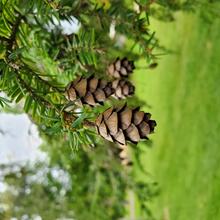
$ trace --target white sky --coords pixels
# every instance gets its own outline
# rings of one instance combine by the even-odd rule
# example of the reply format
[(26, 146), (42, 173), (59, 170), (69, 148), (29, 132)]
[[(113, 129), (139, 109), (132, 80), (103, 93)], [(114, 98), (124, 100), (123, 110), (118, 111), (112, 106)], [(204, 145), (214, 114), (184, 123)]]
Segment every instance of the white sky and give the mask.
[(51, 23), (50, 22), (48, 26), (47, 24), (47, 28), (49, 32), (50, 31), (54, 29), (55, 27), (59, 27), (62, 31), (63, 34), (69, 35), (73, 33), (77, 33), (79, 30), (81, 25), (80, 24), (78, 20), (73, 16), (70, 17), (72, 18), (68, 21), (69, 20), (62, 20), (58, 21), (56, 17), (53, 17), (53, 24)]
[(47, 156), (38, 149), (38, 148), (42, 141), (39, 137), (37, 129), (35, 125), (31, 123), (29, 119), (26, 114), (14, 115), (15, 114), (0, 113), (0, 120), (0, 134), (0, 164), (4, 163), (9, 163), (30, 161), (34, 161), (37, 159), (42, 159)]

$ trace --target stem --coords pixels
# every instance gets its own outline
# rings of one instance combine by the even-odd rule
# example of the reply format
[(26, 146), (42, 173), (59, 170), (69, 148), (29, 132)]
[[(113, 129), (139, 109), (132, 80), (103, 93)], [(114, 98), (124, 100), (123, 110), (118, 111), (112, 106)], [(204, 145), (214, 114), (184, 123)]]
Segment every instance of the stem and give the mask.
[(9, 42), (9, 39), (5, 37), (1, 36), (0, 35), (0, 40), (3, 41)]
[(17, 32), (22, 19), (24, 18), (24, 16), (20, 14), (19, 15), (15, 23), (12, 28), (12, 31), (11, 35), (9, 39), (7, 39), (8, 44), (6, 48), (7, 50), (6, 49), (7, 53), (7, 59), (10, 54), (14, 43), (16, 39), (16, 34)]
[(60, 114), (60, 110), (58, 109), (56, 105), (55, 105), (51, 102), (50, 102), (44, 98), (38, 95), (36, 91), (23, 80), (18, 72), (19, 71), (15, 71), (17, 77), (23, 88), (25, 88), (28, 92), (33, 98), (35, 100), (38, 102), (39, 102), (43, 103), (46, 107), (51, 109), (55, 109), (58, 114)]
[(42, 78), (36, 73), (26, 65), (25, 68), (27, 68), (30, 73), (36, 78), (44, 84), (46, 85), (53, 90), (59, 93), (63, 93), (64, 91), (50, 84), (50, 82), (49, 82), (46, 80), (45, 80)]
[(91, 128), (95, 128), (95, 123), (87, 120), (84, 120), (83, 125), (88, 128), (91, 129)]
[(45, 107), (49, 107), (51, 108), (56, 106), (53, 105), (49, 102), (40, 96), (38, 95), (37, 94), (33, 89), (33, 88), (30, 87), (21, 77), (17, 71), (16, 70), (16, 75), (18, 79), (22, 86), (23, 87), (25, 88), (36, 101), (39, 101), (45, 104), (47, 106)]

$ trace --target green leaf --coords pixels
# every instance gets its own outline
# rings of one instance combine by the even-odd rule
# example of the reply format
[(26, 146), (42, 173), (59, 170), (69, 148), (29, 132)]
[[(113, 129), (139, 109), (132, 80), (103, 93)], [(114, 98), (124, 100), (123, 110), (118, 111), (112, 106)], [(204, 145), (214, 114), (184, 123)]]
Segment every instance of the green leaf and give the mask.
[(9, 107), (8, 103), (11, 103), (11, 101), (3, 97), (0, 97), (0, 104), (3, 108), (4, 106), (4, 105)]
[[(41, 112), (40, 117), (51, 120), (52, 121), (58, 121), (61, 119), (57, 117), (52, 117), (47, 115), (43, 115), (44, 112)], [(42, 109), (41, 108), (41, 110), (42, 110)]]
[(95, 29), (92, 29), (91, 32), (91, 42), (89, 43), (94, 44), (95, 42)]
[(38, 107), (38, 103), (35, 101), (33, 102), (32, 115), (35, 116), (36, 115), (37, 107)]
[(18, 86), (15, 90), (14, 88), (14, 91), (11, 95), (12, 100), (14, 100), (21, 92), (20, 88)]
[(17, 97), (15, 101), (17, 104), (24, 96), (22, 92), (21, 92)]
[(46, 129), (45, 132), (49, 134), (54, 134), (59, 133), (62, 129), (62, 125), (60, 121), (59, 121), (55, 123), (54, 122), (53, 126)]
[(72, 126), (73, 128), (77, 128), (80, 127), (80, 126), (85, 118), (87, 118), (87, 114), (83, 114), (85, 113), (81, 114), (73, 123)]
[(11, 60), (13, 60), (17, 59), (20, 54), (21, 54), (24, 49), (25, 48), (19, 48), (15, 50), (8, 56), (10, 57), (7, 57)]
[(0, 97), (0, 100), (3, 102), (7, 103), (11, 103), (11, 101), (6, 98), (2, 97)]
[(74, 151), (78, 150), (79, 146), (79, 140), (76, 133), (74, 132), (68, 131), (69, 144), (72, 151)]
[(4, 105), (0, 100), (0, 105), (1, 105), (3, 109)]
[(27, 112), (29, 111), (33, 100), (31, 96), (28, 96), (25, 101), (24, 107), (24, 111)]

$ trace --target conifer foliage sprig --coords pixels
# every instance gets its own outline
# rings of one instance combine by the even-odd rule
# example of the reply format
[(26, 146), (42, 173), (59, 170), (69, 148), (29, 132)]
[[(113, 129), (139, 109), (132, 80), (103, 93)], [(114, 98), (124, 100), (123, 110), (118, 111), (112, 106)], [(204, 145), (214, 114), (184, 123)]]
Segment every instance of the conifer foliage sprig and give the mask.
[[(8, 1), (4, 0), (0, 3), (2, 8), (0, 19), (0, 23), (1, 59), (0, 63), (1, 75), (0, 86), (2, 91), (13, 101), (17, 103), (23, 103), (23, 109), (29, 114), (33, 121), (39, 125), (41, 130), (49, 133), (62, 131), (69, 134), (70, 143), (88, 143), (91, 139), (89, 131), (86, 137), (82, 133), (86, 133), (88, 127), (97, 115), (92, 108), (82, 106), (85, 104), (92, 106), (99, 104), (103, 105), (106, 101), (111, 102), (110, 96), (120, 99), (125, 99), (134, 94), (134, 86), (128, 81), (120, 78), (127, 77), (134, 69), (134, 62), (125, 58), (121, 59), (117, 58), (116, 61), (107, 67), (108, 63), (109, 55), (118, 50), (117, 45), (117, 37), (110, 38), (108, 31), (113, 21), (117, 35), (123, 34), (141, 46), (144, 41), (144, 38), (148, 36), (147, 24), (144, 18), (140, 18), (140, 14), (136, 11), (128, 7), (122, 2), (112, 2), (107, 8), (105, 5), (95, 4), (92, 1), (84, 4), (80, 1), (76, 1), (72, 5), (65, 1), (50, 2), (44, 1), (34, 1), (16, 0)], [(65, 34), (61, 26), (56, 24), (64, 19), (71, 22), (73, 14), (78, 21), (80, 29), (77, 33)], [(69, 122), (64, 115), (65, 111), (71, 107), (70, 113), (74, 115), (71, 126), (68, 126)], [(120, 79), (116, 80), (109, 79), (104, 80), (106, 68), (109, 75)], [(129, 53), (132, 57), (132, 51), (124, 47), (120, 49), (124, 53)], [(154, 41), (154, 37), (150, 37), (147, 41), (149, 46)], [(81, 76), (78, 80), (72, 81), (76, 73)], [(127, 33), (127, 28), (132, 28), (134, 34)], [(70, 86), (66, 90), (66, 100), (64, 91), (68, 82)], [(79, 100), (81, 104), (80, 109), (76, 109), (79, 107), (75, 99)], [(1, 101), (2, 107), (6, 101)], [(137, 42), (137, 35), (140, 36)], [(83, 9), (83, 13), (78, 12)], [(141, 40), (141, 36), (146, 36), (142, 39)], [(82, 129), (81, 134), (78, 130)], [(91, 78), (91, 72), (94, 73)]]
[[(147, 138), (154, 130), (156, 122), (150, 118), (150, 114), (142, 111), (137, 107), (130, 107), (128, 97), (134, 96), (135, 86), (127, 79), (134, 71), (135, 67), (134, 62), (140, 58), (144, 58), (150, 64), (158, 58), (153, 49), (160, 48), (154, 32), (149, 30), (148, 8), (140, 11), (133, 7), (135, 1), (130, 1), (131, 5), (126, 1), (105, 1), (109, 4), (103, 4), (98, 0), (77, 0), (73, 1), (65, 0), (52, 1), (2, 0), (0, 4), (0, 91), (4, 93), (4, 97), (0, 97), (0, 107), (8, 106), (12, 102), (21, 107), (38, 127), (41, 133), (49, 139), (58, 137), (70, 145), (71, 149), (83, 148), (87, 153), (88, 147), (101, 146), (105, 140), (122, 145), (127, 149), (128, 143), (136, 144), (140, 141)], [(117, 207), (113, 206), (114, 201), (109, 201), (105, 208), (113, 214), (111, 219), (117, 219), (122, 216), (118, 214)], [(113, 178), (111, 172), (106, 171), (112, 167), (107, 163), (103, 174), (114, 183), (114, 179), (122, 176), (118, 175), (121, 165)], [(62, 24), (68, 23), (73, 25), (74, 21), (78, 29), (68, 34)], [(119, 155), (123, 159), (125, 166), (132, 163), (123, 152)], [(127, 181), (127, 188), (132, 188), (132, 181)], [(129, 105), (123, 105), (121, 98), (127, 100)], [(109, 34), (110, 28), (114, 33)], [(117, 201), (121, 201), (122, 194)], [(98, 201), (104, 200), (100, 196)], [(100, 167), (99, 173), (103, 172)], [(125, 58), (116, 58), (121, 56)]]

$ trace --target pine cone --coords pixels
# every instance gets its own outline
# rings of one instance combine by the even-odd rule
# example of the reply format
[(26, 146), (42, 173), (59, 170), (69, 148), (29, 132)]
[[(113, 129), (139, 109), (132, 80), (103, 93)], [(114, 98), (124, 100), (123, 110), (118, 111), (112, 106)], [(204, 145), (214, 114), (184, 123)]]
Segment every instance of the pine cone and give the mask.
[(115, 78), (127, 77), (127, 76), (133, 72), (133, 69), (135, 69), (134, 63), (133, 61), (129, 61), (126, 57), (122, 59), (117, 58), (116, 61), (108, 66), (107, 73), (111, 76)]
[(109, 141), (118, 143), (123, 145), (126, 144), (126, 140), (136, 144), (142, 139), (148, 139), (147, 135), (153, 132), (156, 125), (156, 123), (154, 120), (150, 120), (151, 115), (148, 113), (144, 113), (143, 111), (139, 111), (139, 107), (134, 109), (131, 109), (125, 105), (123, 107), (118, 109), (112, 107), (106, 110), (97, 117), (95, 124), (96, 124), (97, 132), (104, 138)]
[(130, 159), (128, 149), (128, 145), (119, 145), (120, 151), (119, 156), (121, 160), (121, 164), (125, 166), (131, 166), (133, 164), (131, 160)]
[(78, 97), (82, 103), (83, 104), (87, 104), (91, 106), (94, 106), (98, 104), (103, 104), (104, 101), (110, 96), (111, 96), (114, 91), (112, 88), (112, 84), (102, 79), (98, 79), (93, 76), (92, 76), (88, 78), (79, 77), (68, 85), (65, 93), (66, 97), (69, 101), (75, 101)]
[(135, 88), (130, 82), (123, 79), (117, 79), (112, 82), (112, 86), (115, 91), (113, 94), (114, 97), (118, 99), (124, 99), (128, 97), (133, 95), (135, 90)]

